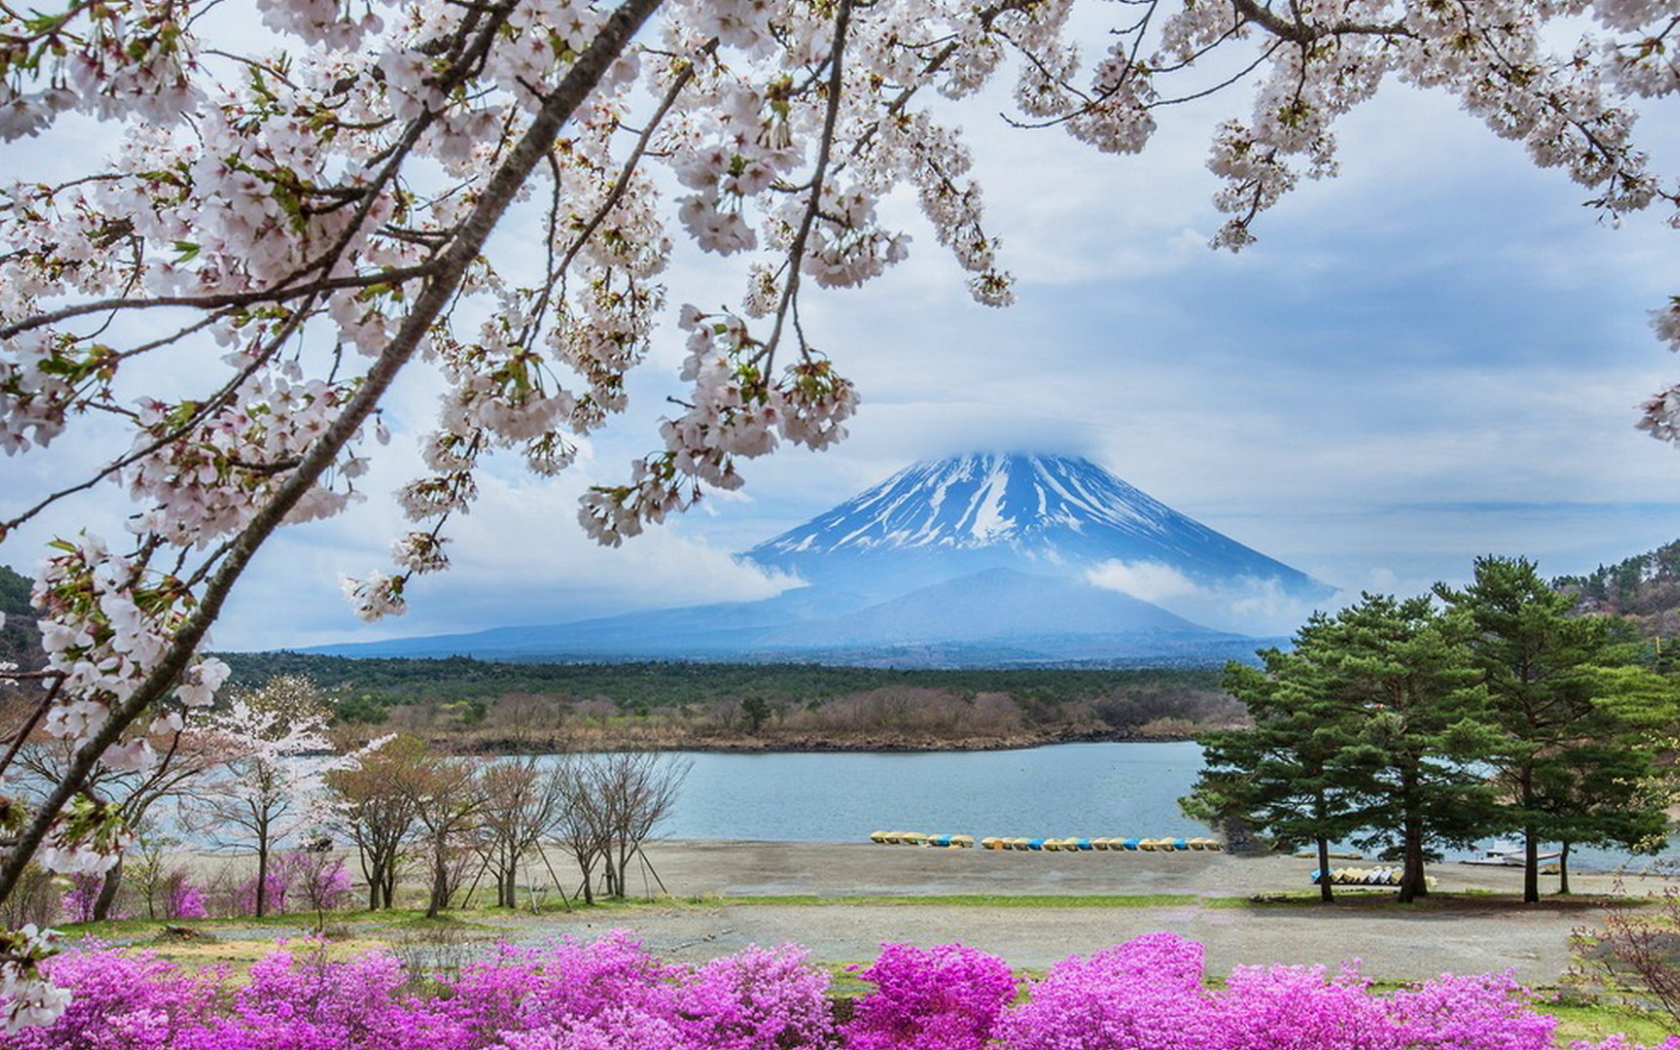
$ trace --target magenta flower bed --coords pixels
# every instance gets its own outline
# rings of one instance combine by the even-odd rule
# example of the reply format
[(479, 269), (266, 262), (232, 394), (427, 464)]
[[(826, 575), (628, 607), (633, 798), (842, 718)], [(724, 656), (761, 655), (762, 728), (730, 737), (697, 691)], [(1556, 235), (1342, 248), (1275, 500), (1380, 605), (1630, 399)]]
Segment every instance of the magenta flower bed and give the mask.
[[(398, 959), (375, 953), (344, 962), (326, 962), (312, 951), (282, 946), (255, 965), (242, 985), (220, 971), (188, 974), (149, 954), (94, 948), (62, 956), (49, 963), (55, 980), (74, 991), (75, 1002), (55, 1024), (0, 1039), (8, 1050), (828, 1050), (1549, 1050), (1556, 1021), (1532, 1009), (1527, 993), (1508, 976), (1440, 977), (1388, 995), (1375, 994), (1353, 969), (1246, 967), (1235, 970), (1221, 990), (1205, 988), (1201, 946), (1168, 934), (1153, 934), (1090, 956), (1066, 958), (1037, 982), (1018, 983), (1002, 960), (955, 944), (927, 949), (893, 943), (857, 975), (875, 987), (837, 1022), (827, 974), (809, 965), (801, 948), (748, 949), (697, 967), (663, 964), (622, 931), (588, 944), (564, 941), (535, 949), (504, 945), (421, 995), (405, 990), (409, 979)], [(1602, 1044), (1576, 1044), (1576, 1050), (1631, 1050), (1614, 1037)], [(1680, 1038), (1670, 1038), (1662, 1050), (1680, 1050)]]

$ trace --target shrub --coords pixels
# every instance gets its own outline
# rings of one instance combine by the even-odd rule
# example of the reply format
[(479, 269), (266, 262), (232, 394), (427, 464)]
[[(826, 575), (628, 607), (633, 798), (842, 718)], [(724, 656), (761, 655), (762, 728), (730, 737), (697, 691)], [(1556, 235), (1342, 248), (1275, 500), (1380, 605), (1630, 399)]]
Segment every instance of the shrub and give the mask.
[(847, 1033), (847, 1046), (860, 1050), (980, 1050), (991, 1036), (1001, 1013), (1016, 993), (1015, 979), (1007, 965), (999, 958), (955, 944), (923, 950), (907, 944), (886, 944), (876, 963), (857, 972), (860, 979), (876, 984), (876, 990), (857, 1002)]
[[(1024, 1001), (1009, 1005), (1016, 985), (1005, 963), (989, 955), (956, 945), (927, 949), (891, 944), (859, 975), (876, 986), (845, 1024), (835, 1025), (827, 1002), (828, 980), (797, 948), (747, 949), (696, 967), (660, 964), (622, 931), (587, 944), (566, 940), (535, 948), (500, 945), (493, 954), (433, 982), (434, 995), (415, 995), (400, 960), (378, 952), (335, 963), (313, 946), (281, 947), (255, 964), (243, 982), (220, 970), (188, 975), (150, 953), (119, 952), (95, 943), (48, 961), (48, 973), (75, 997), (55, 1024), (0, 1037), (2, 1050), (882, 1050), (1459, 1050), (1550, 1050), (1555, 1021), (1531, 1009), (1527, 994), (1510, 975), (1443, 977), (1379, 997), (1350, 967), (1330, 976), (1320, 967), (1239, 967), (1218, 992), (1204, 989), (1200, 946), (1163, 933), (1054, 965)], [(1575, 1043), (1570, 1050), (1639, 1050), (1615, 1035), (1599, 1044)], [(1680, 1036), (1659, 1049), (1680, 1050)]]

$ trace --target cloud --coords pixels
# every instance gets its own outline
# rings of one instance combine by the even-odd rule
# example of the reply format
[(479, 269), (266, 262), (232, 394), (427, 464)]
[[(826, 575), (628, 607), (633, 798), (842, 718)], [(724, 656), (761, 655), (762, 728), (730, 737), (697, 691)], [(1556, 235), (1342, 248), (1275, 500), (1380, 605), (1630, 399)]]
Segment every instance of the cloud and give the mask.
[(1089, 568), (1084, 575), (1085, 581), (1098, 587), (1123, 593), (1153, 603), (1159, 603), (1164, 600), (1198, 593), (1204, 591), (1196, 583), (1179, 571), (1163, 563), (1147, 561), (1127, 562), (1110, 559)]
[[(1287, 593), (1276, 578), (1240, 577), (1214, 585), (1197, 582), (1178, 570), (1161, 562), (1107, 560), (1088, 569), (1083, 576), (1087, 583), (1153, 603), (1207, 628), (1266, 637), (1292, 633), (1316, 608), (1324, 608), (1327, 603)], [(1338, 607), (1346, 601), (1336, 600), (1329, 607)]]
[[(683, 341), (667, 322), (630, 386), (631, 412), (591, 438), (581, 462), (554, 483), (527, 478), (505, 459), (490, 466), (479, 507), (453, 526), (456, 571), (416, 582), (410, 616), (365, 629), (345, 612), (336, 577), (385, 566), (387, 541), (405, 528), (387, 496), (418, 469), (411, 439), (432, 424), (440, 380), (420, 365), (404, 374), (386, 407), (398, 440), (376, 453), (369, 503), (334, 521), (288, 530), (253, 564), (217, 634), (221, 645), (261, 646), (567, 620), (642, 607), (764, 597), (785, 586), (730, 557), (828, 508), (917, 459), (983, 447), (1085, 453), (1169, 505), (1329, 583), (1404, 593), (1463, 576), (1478, 553), (1535, 555), (1547, 572), (1580, 572), (1674, 539), (1679, 522), (1680, 456), (1633, 431), (1634, 404), (1676, 374), (1645, 327), (1645, 312), (1676, 290), (1672, 235), (1655, 216), (1633, 216), (1617, 231), (1593, 223), (1566, 177), (1538, 169), (1442, 96), (1394, 85), (1339, 124), (1344, 176), (1302, 186), (1261, 222), (1259, 243), (1235, 257), (1203, 247), (1218, 219), (1205, 160), (1210, 129), (1251, 104), (1240, 92), (1172, 109), (1144, 156), (1100, 157), (1056, 131), (1022, 132), (998, 120), (1006, 89), (981, 95), (947, 117), (965, 124), (1004, 265), (1020, 275), (1020, 303), (1002, 312), (973, 305), (961, 274), (906, 196), (884, 208), (915, 238), (909, 261), (864, 290), (813, 291), (800, 310), (803, 330), (862, 391), (851, 441), (820, 455), (792, 449), (742, 465), (748, 488), (607, 552), (578, 533), (575, 500), (583, 485), (623, 480), (633, 459), (656, 446)], [(67, 478), (80, 479), (128, 442), (98, 419), (48, 453), (5, 462), (0, 517), (16, 513)], [(1107, 568), (1102, 579), (1210, 616), (1239, 609), (1292, 629), (1303, 615), (1262, 584), (1216, 595), (1145, 564)], [(48, 537), (84, 526), (113, 538), (131, 507), (115, 486), (104, 486), (9, 537), (0, 559), (27, 570)], [(16, 145), (6, 159), (23, 180), (79, 175), (110, 129), (82, 122), (71, 145), (58, 138)], [(730, 262), (683, 247), (671, 264), (671, 302), (738, 302), (742, 275)], [(204, 374), (172, 358), (153, 376), (140, 361), (124, 371), (184, 391)], [(1650, 112), (1640, 126), (1650, 143), (1674, 141), (1675, 118)], [(505, 223), (496, 245), (517, 244), (522, 226)]]

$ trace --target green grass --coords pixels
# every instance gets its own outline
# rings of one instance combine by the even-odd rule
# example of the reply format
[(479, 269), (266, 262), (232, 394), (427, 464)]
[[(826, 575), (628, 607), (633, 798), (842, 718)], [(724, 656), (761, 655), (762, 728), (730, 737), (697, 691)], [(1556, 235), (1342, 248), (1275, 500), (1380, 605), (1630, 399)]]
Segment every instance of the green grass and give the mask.
[(1637, 1045), (1655, 1045), (1674, 1031), (1672, 1025), (1665, 1025), (1666, 1016), (1611, 1003), (1538, 1003), (1535, 1010), (1555, 1017), (1560, 1021), (1553, 1040), (1560, 1048), (1580, 1039), (1598, 1042), (1615, 1033), (1625, 1033)]

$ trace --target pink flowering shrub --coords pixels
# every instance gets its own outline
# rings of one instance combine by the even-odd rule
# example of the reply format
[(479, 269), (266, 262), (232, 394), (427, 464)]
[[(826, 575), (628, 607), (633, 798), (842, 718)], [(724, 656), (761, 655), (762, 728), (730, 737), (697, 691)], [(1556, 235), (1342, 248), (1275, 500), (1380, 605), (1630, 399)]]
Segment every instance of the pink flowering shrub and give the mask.
[[(265, 880), (264, 909), (270, 914), (283, 914), (295, 911), (333, 911), (345, 906), (352, 894), (353, 880), (342, 859), (301, 850), (273, 854)], [(255, 913), (257, 880), (254, 875), (234, 890), (233, 907), (236, 914), (250, 915)]]
[(1390, 1013), (1405, 1039), (1417, 1044), (1449, 1050), (1549, 1050), (1557, 1020), (1529, 1009), (1529, 994), (1509, 973), (1501, 975), (1459, 976), (1446, 975), (1397, 992), (1390, 1002)]
[(708, 962), (680, 981), (676, 1003), (687, 1045), (713, 1050), (780, 1050), (787, 1047), (826, 1047), (833, 1043), (836, 1035), (828, 995), (830, 982), (827, 974), (807, 965), (804, 950), (786, 944), (774, 951), (751, 946), (740, 952)]
[(318, 951), (296, 952), (284, 945), (252, 965), (248, 983), (235, 993), (233, 1007), (215, 1028), (214, 1039), (202, 1044), (203, 1050), (374, 1050), (412, 1050), (413, 1045), (405, 1036), (405, 1006), (399, 993), (407, 977), (399, 960), (374, 951), (343, 962), (330, 962)]
[(204, 888), (190, 881), (186, 869), (177, 869), (170, 877), (164, 908), (165, 918), (176, 919), (208, 918), (208, 900)]
[(1215, 1005), (1202, 986), (1202, 946), (1163, 932), (1145, 936), (1087, 957), (1074, 956), (1052, 966), (1043, 980), (1032, 987), (1029, 1000), (1009, 1010), (997, 1028), (1003, 1044), (1015, 1050), (1177, 1050), (1188, 1047), (1213, 1048), (1217, 1027)]
[[(290, 874), (277, 861), (262, 881), (264, 886), (264, 910), (269, 915), (285, 914), (288, 910), (287, 904), (291, 886)], [(233, 893), (233, 907), (235, 915), (255, 915), (257, 910), (257, 892), (258, 878), (253, 876), (237, 886)]]
[(75, 873), (68, 876), (70, 887), (60, 900), (59, 909), (67, 921), (75, 924), (93, 921), (95, 908), (104, 884), (104, 874)]
[[(1167, 934), (1154, 934), (1092, 955), (1062, 960), (1011, 1006), (1017, 984), (1003, 961), (969, 948), (890, 945), (860, 975), (875, 986), (843, 1025), (833, 1022), (827, 977), (795, 947), (751, 948), (695, 967), (661, 964), (621, 930), (588, 944), (567, 940), (536, 948), (503, 945), (456, 976), (435, 978), (436, 994), (417, 995), (400, 961), (376, 952), (338, 963), (305, 946), (277, 948), (238, 982), (225, 972), (185, 973), (148, 952), (128, 953), (92, 944), (48, 961), (52, 978), (75, 995), (68, 1009), (51, 1025), (0, 1037), (0, 1050), (1154, 1050), (1549, 1050), (1556, 1021), (1531, 1010), (1527, 993), (1509, 976), (1440, 977), (1385, 996), (1374, 994), (1353, 969), (1239, 967), (1220, 991), (1204, 988), (1200, 946)], [(1577, 1042), (1569, 1050), (1639, 1050), (1622, 1036), (1596, 1044)], [(1680, 1050), (1679, 1036), (1656, 1050)]]
[(45, 964), (54, 983), (73, 990), (72, 1002), (50, 1027), (26, 1028), (0, 1039), (6, 1050), (177, 1050), (213, 1023), (224, 975), (219, 972), (187, 973), (151, 953), (114, 950), (93, 942), (79, 950), (53, 958)]
[(847, 1046), (853, 1050), (978, 1050), (986, 1044), (1002, 1012), (1016, 993), (1015, 979), (1007, 964), (997, 957), (954, 944), (924, 950), (907, 944), (886, 944), (876, 962), (858, 973), (860, 978), (876, 985), (876, 990), (857, 1002), (847, 1033)]
[(565, 1022), (547, 1026), (528, 1032), (510, 1032), (496, 1050), (637, 1050), (680, 1050), (689, 1046), (680, 1030), (670, 1019), (626, 1006), (614, 1006), (587, 1017), (575, 1017)]
[(1215, 1025), (1223, 1035), (1223, 1050), (1317, 1050), (1333, 1046), (1339, 1050), (1400, 1050), (1404, 1042), (1389, 1016), (1387, 1001), (1370, 996), (1368, 985), (1352, 967), (1346, 967), (1335, 977), (1326, 979), (1324, 967), (1275, 967), (1237, 967), (1231, 974), (1222, 993), (1214, 998)]
[(540, 948), (500, 944), (490, 958), (466, 965), (437, 1005), (438, 1024), (455, 1032), (449, 1050), (492, 1045), (501, 1032), (531, 1032), (548, 1027), (564, 1027), (601, 1014), (611, 1007), (623, 1007), (654, 1016), (674, 1016), (676, 990), (670, 981), (680, 971), (664, 966), (642, 950), (638, 942), (626, 931), (616, 930), (587, 945), (567, 938)]

